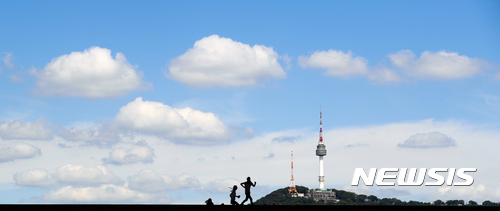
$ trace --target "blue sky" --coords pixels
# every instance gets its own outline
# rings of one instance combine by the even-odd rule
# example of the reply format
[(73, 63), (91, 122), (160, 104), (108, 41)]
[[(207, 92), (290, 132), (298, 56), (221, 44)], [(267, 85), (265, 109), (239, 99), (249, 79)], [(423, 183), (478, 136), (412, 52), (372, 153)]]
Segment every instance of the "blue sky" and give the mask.
[[(251, 175), (258, 183), (254, 198), (258, 198), (275, 189), (289, 184), (289, 152), (293, 148), (296, 154), (296, 184), (317, 187), (317, 158), (314, 153), (317, 138), (319, 107), (323, 109), (325, 141), (329, 153), (325, 160), (326, 186), (389, 197), (426, 201), (452, 199), (500, 201), (499, 181), (491, 175), (499, 174), (494, 163), (484, 164), (486, 160), (499, 158), (493, 150), (498, 145), (500, 112), (500, 4), (495, 1), (258, 1), (235, 2), (219, 1), (152, 1), (147, 3), (135, 1), (48, 1), (1, 1), (0, 13), (0, 136), (1, 156), (0, 203), (124, 203), (135, 197), (137, 203), (201, 203), (211, 196), (216, 203), (228, 203), (229, 186)], [(449, 168), (478, 167), (472, 187), (379, 187), (354, 189), (349, 185), (355, 168), (411, 167), (434, 168), (436, 164)], [(80, 194), (87, 187), (91, 201), (83, 201)], [(105, 188), (113, 188), (121, 194), (110, 195)], [(375, 159), (367, 159), (380, 154), (388, 155)], [(60, 197), (74, 192), (74, 198)], [(272, 171), (272, 179), (263, 173)], [(436, 131), (440, 136), (428, 135)]]

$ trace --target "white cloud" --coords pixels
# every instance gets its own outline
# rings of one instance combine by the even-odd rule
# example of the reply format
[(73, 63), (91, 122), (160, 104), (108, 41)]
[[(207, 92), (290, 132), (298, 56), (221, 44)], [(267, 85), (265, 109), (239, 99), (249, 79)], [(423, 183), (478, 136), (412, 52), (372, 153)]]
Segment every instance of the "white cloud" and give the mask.
[(251, 48), (249, 45), (234, 41), (229, 38), (220, 37), (217, 35), (211, 35), (195, 42), (194, 46), (182, 55), (171, 60), (169, 71), (167, 77), (181, 82), (189, 86), (204, 88), (213, 87), (247, 86), (259, 84), (264, 80), (279, 78), (285, 78), (286, 74), (280, 65), (277, 60), (279, 56), (271, 47), (267, 47), (263, 45), (255, 45)]
[(47, 170), (43, 169), (31, 169), (26, 171), (14, 174), (14, 176), (13, 177), (17, 185), (28, 186), (48, 186), (57, 184), (57, 180), (53, 178), (53, 176), (49, 174)]
[(397, 72), (386, 67), (383, 67), (375, 69), (368, 75), (368, 79), (369, 79), (377, 83), (384, 84), (394, 83), (398, 82), (405, 81), (405, 79), (397, 73)]
[(487, 186), (483, 184), (468, 186), (450, 186), (442, 187), (438, 188), (438, 191), (426, 197), (427, 200), (432, 201), (439, 199), (445, 201), (447, 200), (462, 199), (465, 201), (473, 200), (479, 202), (487, 200), (494, 201), (500, 201), (500, 186), (495, 187)]
[(450, 80), (470, 77), (484, 70), (490, 66), (488, 62), (484, 60), (476, 58), (470, 58), (459, 54), (455, 52), (440, 51), (435, 53), (429, 51), (425, 51), (421, 54), (420, 58), (416, 59), (412, 51), (408, 50), (403, 50), (393, 54), (388, 55), (393, 65), (406, 71), (408, 75), (413, 77), (427, 79)]
[(218, 117), (212, 113), (206, 113), (186, 107), (181, 109), (177, 108), (173, 108), (160, 102), (144, 101), (140, 97), (121, 108), (119, 112), (114, 119), (116, 124), (123, 129), (128, 130), (134, 130), (145, 134), (158, 135), (165, 138), (171, 139), (179, 143), (192, 144), (212, 144), (224, 142), (228, 140), (229, 132), (227, 128)]
[(418, 148), (440, 147), (447, 147), (456, 146), (456, 144), (454, 140), (446, 135), (436, 131), (435, 132), (427, 133), (419, 133), (414, 135), (409, 138), (402, 144), (398, 144), (399, 147)]
[(238, 180), (233, 178), (226, 178), (224, 179), (217, 179), (208, 183), (203, 186), (202, 190), (211, 193), (229, 193), (234, 185), (241, 187), (240, 185), (241, 181)]
[(391, 54), (387, 55), (390, 59), (393, 65), (400, 68), (409, 69), (414, 61), (415, 56), (411, 50), (402, 50), (394, 54)]
[(140, 192), (131, 190), (125, 187), (114, 185), (102, 185), (98, 187), (77, 187), (69, 186), (61, 188), (57, 190), (52, 190), (41, 198), (46, 202), (55, 203), (167, 203), (171, 201), (168, 195), (164, 194), (152, 194), (140, 193)]
[(111, 50), (104, 48), (96, 47), (92, 47), (81, 52), (75, 52), (55, 58), (45, 66), (44, 70), (40, 72), (35, 72), (35, 75), (38, 79), (37, 86), (34, 92), (37, 94), (49, 96), (72, 96), (88, 98), (106, 98), (122, 96), (131, 91), (150, 87), (150, 84), (146, 84), (141, 81), (143, 76), (141, 72), (136, 71), (136, 68), (130, 64), (122, 53), (117, 53), (114, 59), (111, 55)]
[(4, 63), (8, 68), (12, 69), (14, 66), (11, 62), (12, 58), (13, 60), (12, 53), (10, 52), (6, 53), (4, 54), (6, 54), (2, 59)]
[(48, 140), (48, 139), (52, 138), (52, 131), (51, 131), (43, 127), (49, 125), (48, 121), (42, 120), (38, 120), (33, 122), (21, 123), (14, 120), (9, 121), (0, 123), (0, 137), (5, 140), (18, 139), (44, 140)]
[(23, 78), (19, 75), (14, 75), (14, 74), (10, 76), (10, 79), (15, 83), (17, 83), (23, 80)]
[(119, 140), (119, 138), (116, 132), (107, 130), (101, 127), (93, 127), (82, 129), (73, 127), (73, 128), (66, 129), (57, 135), (69, 141), (92, 141), (111, 142), (115, 142)]
[[(338, 128), (324, 131), (324, 139), (328, 152), (324, 159), (325, 187), (338, 189), (351, 184), (354, 168), (418, 167), (427, 168), (441, 167), (454, 168), (471, 167), (479, 170), (469, 175), (474, 177), (475, 182), (484, 184), (486, 188), (495, 188), (498, 180), (490, 175), (498, 175), (498, 164), (494, 162), (484, 162), (484, 158), (491, 160), (500, 160), (497, 148), (500, 134), (497, 130), (491, 130), (481, 125), (471, 125), (457, 121), (435, 121), (431, 119), (421, 121), (385, 124), (362, 127)], [(209, 197), (219, 204), (223, 202), (227, 204), (230, 187), (244, 181), (248, 175), (258, 184), (252, 188), (252, 196), (256, 199), (271, 191), (258, 192), (259, 188), (269, 185), (272, 190), (290, 185), (290, 150), (294, 149), (294, 176), (296, 184), (312, 188), (318, 187), (318, 158), (315, 153), (319, 133), (315, 129), (305, 128), (257, 135), (250, 140), (233, 142), (226, 144), (203, 146), (177, 144), (165, 141), (159, 137), (140, 134), (123, 138), (123, 146), (143, 140), (154, 148), (156, 157), (153, 163), (146, 166), (162, 175), (168, 174), (172, 178), (185, 172), (197, 178), (202, 185), (201, 189), (175, 191), (170, 189), (169, 194), (185, 198), (183, 202), (203, 202)], [(36, 159), (29, 160), (31, 167), (26, 167), (23, 160), (22, 170), (33, 168), (41, 168), (54, 165), (53, 169), (67, 163), (90, 164), (99, 162), (88, 157), (106, 157), (110, 151), (94, 147), (74, 147), (67, 149), (56, 148), (57, 143), (40, 142), (48, 147), (52, 146), (59, 159), (48, 160)], [(456, 139), (457, 147), (447, 147), (420, 149), (397, 147), (410, 137), (422, 131), (438, 131)], [(373, 190), (376, 196), (401, 194), (404, 200), (418, 200), (422, 197), (438, 191), (438, 187), (421, 186), (415, 187), (382, 187), (378, 190)], [(128, 176), (133, 176), (145, 167), (140, 163), (136, 165), (124, 166), (112, 166), (114, 174), (128, 181)], [(18, 171), (13, 171), (15, 162), (2, 163), (2, 172), (9, 172), (3, 181), (13, 182), (12, 175)], [(277, 137), (298, 137), (304, 138), (291, 141), (271, 141)], [(273, 159), (262, 159), (272, 151), (275, 155)], [(220, 180), (227, 177), (236, 178), (231, 182)], [(496, 200), (491, 197), (481, 197), (477, 200)], [(244, 194), (243, 188), (239, 186), (237, 194)], [(323, 118), (325, 128), (330, 120)], [(350, 145), (360, 145), (357, 147), (344, 147)], [(196, 160), (204, 157), (204, 161)], [(133, 190), (129, 184), (128, 189)]]
[(493, 95), (479, 94), (479, 96), (483, 98), (488, 105), (496, 107), (500, 107), (500, 97), (498, 97)]
[(157, 173), (152, 170), (147, 169), (139, 172), (135, 175), (129, 177), (129, 182), (128, 187), (133, 190), (148, 192), (155, 192), (169, 190), (183, 189), (196, 188), (200, 186), (200, 184), (197, 178), (187, 174), (184, 174), (177, 177), (172, 177), (165, 175), (161, 175)]
[(275, 157), (275, 155), (272, 151), (268, 153), (270, 154), (269, 155), (262, 158), (266, 159), (270, 159)]
[(192, 188), (196, 188), (200, 186), (200, 184), (197, 178), (193, 176), (187, 174), (183, 174), (179, 176), (174, 178), (174, 182), (175, 181), (177, 185), (177, 189), (183, 189)]
[(346, 147), (344, 148), (355, 147), (364, 147), (369, 146), (369, 144), (363, 143), (358, 143), (354, 144), (349, 144), (343, 147)]
[(283, 61), (286, 63), (286, 67), (285, 67), (287, 70), (291, 68), (291, 64), (292, 58), (287, 55), (286, 55), (282, 57)]
[(300, 67), (310, 67), (317, 68), (326, 69), (325, 74), (336, 77), (342, 76), (359, 75), (366, 75), (368, 72), (368, 66), (367, 68), (368, 61), (362, 57), (353, 57), (353, 53), (350, 51), (346, 53), (330, 49), (329, 51), (316, 51), (310, 57), (299, 56), (298, 60)]
[(246, 127), (244, 133), (244, 137), (249, 138), (255, 137), (254, 136), (254, 129), (251, 127)]
[(41, 151), (40, 148), (34, 146), (29, 144), (19, 143), (15, 143), (11, 144), (5, 145), (0, 145), (0, 163), (3, 162), (12, 161), (16, 159), (23, 159), (32, 158), (36, 156), (41, 155)]
[(14, 174), (14, 179), (17, 185), (26, 186), (49, 186), (61, 184), (66, 184), (82, 186), (93, 186), (105, 184), (122, 184), (123, 180), (115, 175), (104, 166), (88, 167), (77, 165), (67, 164), (67, 165), (57, 168), (55, 174), (49, 174), (47, 170), (38, 168), (26, 170), (26, 171)]
[(112, 184), (119, 184), (123, 183), (123, 180), (116, 176), (104, 166), (88, 167), (77, 165), (68, 164), (64, 166), (56, 169), (56, 174), (53, 176), (61, 183), (67, 183), (75, 185), (89, 185)]
[(118, 165), (137, 163), (139, 162), (146, 163), (152, 163), (155, 156), (154, 154), (154, 150), (151, 148), (147, 146), (135, 146), (130, 149), (120, 148), (113, 149), (109, 154), (109, 158), (103, 158), (103, 162)]
[(284, 135), (282, 136), (276, 137), (271, 140), (271, 141), (276, 142), (290, 142), (292, 143), (298, 140), (300, 140), (304, 138), (300, 136), (290, 136)]

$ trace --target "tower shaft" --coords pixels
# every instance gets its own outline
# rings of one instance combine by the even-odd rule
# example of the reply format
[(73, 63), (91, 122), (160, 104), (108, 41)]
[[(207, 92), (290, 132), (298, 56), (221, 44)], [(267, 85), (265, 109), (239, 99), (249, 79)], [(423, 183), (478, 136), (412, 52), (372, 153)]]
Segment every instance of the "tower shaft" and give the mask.
[(324, 178), (323, 161), (323, 156), (320, 156), (319, 159), (319, 165), (320, 169), (319, 176), (319, 187), (320, 189), (324, 189)]

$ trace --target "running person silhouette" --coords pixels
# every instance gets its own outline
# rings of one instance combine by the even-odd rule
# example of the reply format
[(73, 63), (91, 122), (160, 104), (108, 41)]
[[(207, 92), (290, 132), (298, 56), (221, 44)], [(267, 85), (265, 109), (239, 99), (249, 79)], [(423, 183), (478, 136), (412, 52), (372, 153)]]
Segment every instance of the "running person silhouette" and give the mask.
[(256, 186), (256, 182), (255, 181), (252, 185), (251, 178), (249, 177), (247, 177), (247, 181), (239, 184), (244, 188), (245, 188), (245, 194), (246, 196), (245, 201), (244, 199), (241, 203), (242, 206), (249, 198), (252, 206), (253, 204), (253, 200), (251, 196), (250, 195), (250, 189), (253, 185), (254, 188)]
[(240, 198), (240, 195), (236, 195), (237, 185), (234, 185), (230, 195), (231, 201), (230, 200), (231, 205), (239, 205), (238, 202), (235, 201), (236, 196), (237, 197)]

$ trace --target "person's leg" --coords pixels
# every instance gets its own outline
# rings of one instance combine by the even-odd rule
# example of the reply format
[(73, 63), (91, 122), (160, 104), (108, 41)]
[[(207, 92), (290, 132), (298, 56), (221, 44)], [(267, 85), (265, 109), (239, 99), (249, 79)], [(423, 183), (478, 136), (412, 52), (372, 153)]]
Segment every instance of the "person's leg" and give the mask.
[(245, 200), (241, 202), (241, 206), (242, 205), (249, 199), (249, 194), (246, 194), (246, 196)]
[(253, 200), (251, 196), (249, 196), (249, 197), (251, 204), (252, 206), (253, 204)]

